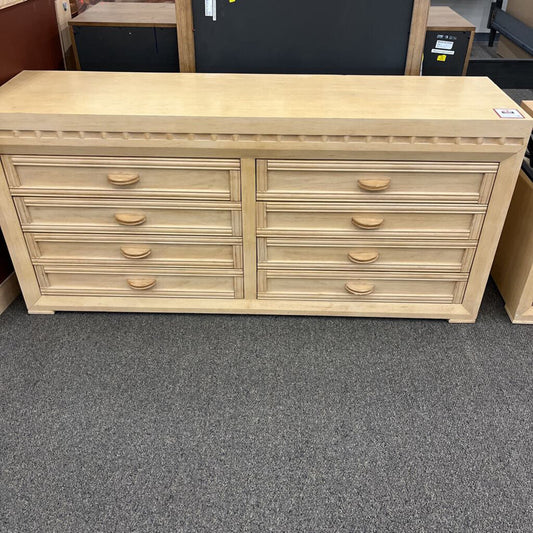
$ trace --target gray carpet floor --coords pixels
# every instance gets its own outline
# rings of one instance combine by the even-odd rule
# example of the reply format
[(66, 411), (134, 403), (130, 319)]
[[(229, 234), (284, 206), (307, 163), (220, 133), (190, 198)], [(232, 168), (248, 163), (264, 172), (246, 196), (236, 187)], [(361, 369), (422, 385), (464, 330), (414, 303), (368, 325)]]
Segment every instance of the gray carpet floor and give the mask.
[(440, 321), (286, 317), (61, 313), (51, 316), (28, 316), (20, 299), (0, 317), (0, 532), (487, 532), (531, 532), (533, 528), (533, 327), (510, 325), (501, 298), (490, 283), (477, 325), (453, 325)]

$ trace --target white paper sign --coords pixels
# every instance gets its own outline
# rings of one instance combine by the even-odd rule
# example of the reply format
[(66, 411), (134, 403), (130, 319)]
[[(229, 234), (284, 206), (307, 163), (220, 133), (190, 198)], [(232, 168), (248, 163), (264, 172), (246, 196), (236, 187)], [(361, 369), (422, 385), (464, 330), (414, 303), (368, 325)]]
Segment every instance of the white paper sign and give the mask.
[(455, 51), (451, 50), (432, 49), (431, 52), (435, 54), (444, 55), (455, 55)]
[(452, 50), (453, 48), (454, 43), (450, 41), (437, 40), (436, 44), (436, 48), (447, 50)]
[(214, 16), (213, 15), (213, 0), (205, 0), (205, 16), (210, 17)]
[(494, 110), (498, 115), (501, 118), (520, 119), (524, 119), (524, 117), (520, 112), (518, 109), (510, 108), (511, 109), (499, 108), (495, 108)]

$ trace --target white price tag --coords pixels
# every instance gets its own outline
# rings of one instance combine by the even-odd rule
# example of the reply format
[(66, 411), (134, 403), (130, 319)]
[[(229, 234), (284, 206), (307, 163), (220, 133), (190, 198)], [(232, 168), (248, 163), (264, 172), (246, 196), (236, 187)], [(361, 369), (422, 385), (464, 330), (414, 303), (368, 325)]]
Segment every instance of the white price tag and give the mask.
[(500, 118), (515, 119), (524, 119), (524, 117), (520, 112), (518, 109), (510, 108), (511, 109), (501, 108), (495, 108), (494, 110), (498, 115)]
[(454, 43), (452, 41), (438, 40), (437, 41), (435, 47), (439, 49), (450, 50), (454, 49), (453, 48)]

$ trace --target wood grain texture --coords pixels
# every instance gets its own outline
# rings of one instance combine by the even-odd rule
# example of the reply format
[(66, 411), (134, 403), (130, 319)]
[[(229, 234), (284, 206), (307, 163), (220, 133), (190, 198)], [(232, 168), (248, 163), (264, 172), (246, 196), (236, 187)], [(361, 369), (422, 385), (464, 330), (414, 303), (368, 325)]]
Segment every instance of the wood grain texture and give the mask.
[(0, 314), (4, 312), (7, 308), (20, 293), (20, 288), (16, 276), (13, 271), (0, 285)]
[(526, 110), (529, 114), (529, 115), (533, 117), (533, 101), (523, 101), (522, 104), (522, 108)]
[[(102, 296), (115, 295), (126, 295), (143, 298), (147, 295), (163, 297), (184, 298), (243, 298), (241, 290), (236, 291), (235, 277), (242, 277), (241, 273), (229, 270), (198, 270), (192, 269), (170, 270), (152, 270), (144, 268), (113, 267), (87, 268), (74, 268), (67, 266), (37, 266), (36, 270), (40, 275), (40, 282), (41, 290), (44, 295), (98, 295)], [(141, 295), (136, 291), (142, 291)]]
[(431, 31), (445, 30), (456, 31), (476, 31), (476, 26), (448, 6), (430, 6), (427, 25), (427, 29)]
[(377, 237), (407, 239), (411, 238), (478, 239), (486, 208), (484, 206), (468, 205), (395, 204), (381, 203), (343, 203), (257, 202), (258, 220), (258, 235), (265, 237), (287, 236), (302, 237), (336, 237), (370, 239)]
[(344, 301), (370, 301), (415, 303), (461, 303), (462, 297), (460, 291), (456, 294), (457, 283), (464, 287), (467, 278), (467, 274), (430, 274), (362, 272), (353, 273), (332, 271), (322, 272), (305, 271), (261, 270), (257, 273), (262, 280), (261, 286), (262, 290), (258, 291), (258, 299)]
[(533, 183), (525, 173), (521, 172), (509, 211), (495, 259), (492, 275), (505, 301), (506, 309), (513, 323), (533, 323)]
[(20, 196), (60, 195), (64, 196), (119, 197), (162, 198), (240, 201), (240, 161), (233, 159), (223, 160), (215, 159), (125, 158), (12, 156), (3, 158), (7, 176), (13, 195)]
[(497, 177), (492, 194), (492, 200), (489, 205), (479, 239), (478, 249), (472, 266), (471, 273), (463, 304), (467, 309), (471, 309), (473, 320), (477, 316), (481, 302), (480, 293), (484, 291), (505, 220), (524, 154), (521, 152), (508, 158), (501, 162)]
[(238, 237), (221, 237), (146, 235), (117, 235), (50, 233), (26, 233), (25, 237), (34, 264), (39, 265), (67, 264), (73, 266), (102, 265), (117, 266), (127, 264), (167, 268), (172, 267), (225, 268), (242, 269), (242, 240)]
[(257, 285), (256, 272), (257, 268), (256, 243), (256, 195), (255, 184), (256, 164), (254, 159), (243, 159), (241, 163), (242, 175), (242, 204), (243, 208), (242, 212), (244, 277), (244, 291), (246, 299), (255, 299), (257, 292)]
[(430, 4), (430, 0), (414, 0), (413, 9), (413, 13), (410, 32), (410, 36), (406, 64), (405, 75), (416, 76), (420, 75), (423, 56), (423, 51), (425, 40)]
[(402, 271), (469, 272), (473, 256), (467, 253), (471, 250), (475, 251), (476, 241), (453, 242), (448, 240), (434, 241), (399, 241), (374, 239), (370, 241), (345, 239), (328, 240), (284, 238), (258, 238), (258, 267), (264, 269), (303, 269), (391, 271), (395, 272)]
[[(71, 72), (24, 72), (0, 88), (0, 112), (3, 130), (34, 131), (37, 123), (41, 130), (64, 131), (63, 137), (30, 137), (32, 143), (61, 144), (71, 131), (84, 146), (99, 138), (104, 146), (123, 139), (123, 132), (131, 132), (131, 141), (142, 147), (148, 140), (157, 138), (162, 143), (169, 141), (167, 134), (197, 134), (200, 146), (209, 148), (214, 135), (220, 135), (223, 142), (232, 142), (233, 135), (247, 135), (245, 143), (249, 150), (256, 148), (254, 134), (272, 135), (266, 142), (273, 149), (287, 135), (297, 135), (293, 140), (302, 150), (305, 140), (301, 136), (318, 135), (309, 146), (312, 151), (324, 136), (338, 136), (337, 142), (344, 144), (346, 136), (361, 136), (364, 144), (378, 142), (381, 152), (396, 144), (394, 137), (400, 136), (400, 150), (406, 149), (411, 137), (420, 138), (420, 144), (433, 151), (440, 138), (453, 137), (446, 141), (448, 151), (455, 152), (463, 141), (472, 153), (482, 138), (493, 137), (489, 147), (492, 152), (512, 141), (514, 151), (520, 149), (524, 138), (533, 126), (533, 120), (500, 119), (493, 109), (517, 107), (514, 102), (486, 78), (350, 76), (309, 76), (209, 74)], [(80, 116), (86, 117), (80, 129)], [(80, 99), (79, 94), (92, 96)]]
[(73, 18), (69, 23), (72, 26), (115, 26), (138, 27), (176, 27), (176, 7), (171, 3), (116, 2), (101, 2), (91, 6), (81, 14)]
[(27, 307), (31, 308), (41, 295), (35, 272), (32, 266), (30, 257), (13, 201), (9, 192), (6, 178), (4, 173), (3, 166), (0, 166), (0, 225), (3, 235), (8, 247), (13, 265), (18, 278)]
[[(0, 179), (1, 220), (30, 313), (75, 309), (119, 311), (265, 313), (317, 315), (444, 318), (458, 323), (475, 320), (533, 119), (499, 119), (493, 108), (515, 106), (493, 83), (483, 79), (294, 76), (170, 75), (36, 72), (24, 74), (0, 90), (0, 151), (6, 175)], [(88, 98), (60, 104), (55, 91), (68, 94), (83, 86)], [(114, 96), (127, 83), (138, 90)]]
[(177, 27), (178, 47), (179, 63), (181, 72), (195, 72), (196, 70), (194, 31), (192, 4), (191, 0), (175, 0), (175, 6)]
[(347, 201), (414, 202), (422, 201), (447, 202), (487, 203), (498, 166), (494, 164), (423, 162), (403, 162), (353, 161), (302, 161), (271, 160), (259, 162), (258, 171), (257, 198), (261, 200), (306, 199), (322, 200), (326, 199)]
[(90, 199), (42, 197), (13, 197), (24, 231), (35, 232), (126, 233), (142, 234), (205, 235), (241, 235), (240, 204), (224, 202), (176, 202), (159, 200), (99, 199)]

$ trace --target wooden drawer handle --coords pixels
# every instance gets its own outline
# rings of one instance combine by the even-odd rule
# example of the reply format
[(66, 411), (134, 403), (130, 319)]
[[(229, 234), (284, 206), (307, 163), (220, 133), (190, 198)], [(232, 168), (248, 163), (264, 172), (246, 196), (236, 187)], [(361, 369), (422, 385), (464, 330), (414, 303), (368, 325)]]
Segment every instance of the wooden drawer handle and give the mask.
[(135, 247), (121, 247), (120, 250), (121, 254), (126, 258), (131, 259), (142, 259), (146, 258), (151, 255), (151, 248)]
[(360, 218), (352, 217), (352, 224), (361, 229), (370, 230), (379, 228), (383, 224), (384, 220), (383, 218), (370, 218), (372, 217), (365, 218)]
[(365, 191), (374, 192), (384, 191), (390, 188), (391, 183), (391, 179), (387, 178), (381, 179), (361, 179), (357, 182), (359, 187)]
[(362, 251), (358, 252), (350, 252), (348, 255), (348, 259), (352, 262), (358, 264), (369, 264), (373, 263), (377, 261), (379, 257), (379, 253), (371, 251), (368, 252)]
[(122, 225), (133, 226), (137, 226), (142, 224), (146, 222), (146, 216), (144, 215), (122, 213), (115, 214), (115, 219), (118, 223)]
[(109, 174), (107, 177), (109, 182), (113, 185), (120, 186), (125, 186), (134, 184), (140, 181), (140, 176), (137, 174)]
[(373, 293), (375, 289), (374, 285), (367, 283), (355, 282), (353, 283), (347, 283), (345, 286), (346, 291), (353, 295), (360, 296), (369, 295)]
[(127, 282), (130, 288), (137, 290), (148, 290), (152, 288), (156, 285), (156, 279), (152, 278), (142, 278), (138, 279), (128, 279)]

